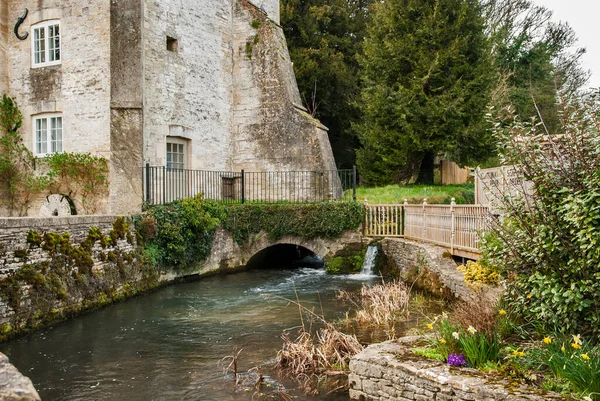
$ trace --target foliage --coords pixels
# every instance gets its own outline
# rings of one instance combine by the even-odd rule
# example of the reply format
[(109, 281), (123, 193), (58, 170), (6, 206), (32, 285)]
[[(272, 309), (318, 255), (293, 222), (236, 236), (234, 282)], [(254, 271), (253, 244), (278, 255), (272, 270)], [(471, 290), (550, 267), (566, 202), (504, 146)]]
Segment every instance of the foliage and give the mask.
[(156, 206), (150, 209), (147, 217), (136, 222), (137, 230), (144, 240), (144, 247), (150, 250), (146, 255), (153, 260), (157, 259), (160, 267), (171, 267), (177, 270), (184, 270), (205, 259), (210, 254), (215, 231), (221, 220), (226, 214), (225, 207), (204, 199), (200, 196), (174, 202), (166, 205)]
[(356, 230), (364, 220), (364, 208), (358, 203), (340, 203), (303, 204), (295, 205), (278, 204), (258, 205), (237, 205), (229, 207), (227, 211), (227, 219), (223, 221), (223, 227), (231, 233), (238, 244), (242, 244), (253, 234), (257, 234), (262, 231), (266, 232), (271, 240), (276, 240), (285, 235), (295, 235), (306, 239), (323, 238), (337, 238), (346, 230)]
[(353, 273), (360, 272), (364, 263), (364, 252), (361, 251), (357, 254), (345, 256), (336, 256), (326, 260), (326, 271), (331, 274), (349, 274)]
[(558, 338), (546, 337), (542, 342), (542, 347), (540, 351), (539, 357), (552, 371), (556, 377), (561, 377), (567, 379), (577, 391), (585, 395), (590, 395), (592, 399), (596, 400), (600, 399), (600, 345), (593, 345), (586, 341), (582, 341), (579, 336), (572, 336), (572, 338)]
[(108, 191), (108, 160), (102, 157), (96, 156), (86, 153), (68, 153), (54, 153), (44, 158), (44, 163), (48, 165), (51, 182), (48, 187), (52, 193), (58, 193), (67, 195), (72, 199), (80, 198), (82, 207), (85, 214), (92, 214), (96, 212), (99, 202)]
[(417, 349), (413, 349), (413, 353), (416, 355), (422, 356), (429, 359), (433, 359), (445, 362), (448, 358), (442, 355), (442, 354), (435, 350), (430, 348), (415, 348)]
[(364, 86), (360, 98), (360, 106), (364, 116), (363, 121), (356, 125), (363, 148), (357, 152), (357, 161), (363, 182), (369, 185), (380, 185), (407, 182), (419, 171), (418, 183), (433, 184), (433, 157), (443, 153), (448, 159), (463, 165), (484, 159), (491, 155), (493, 143), (483, 121), (492, 83), (492, 74), (488, 40), (484, 34), (485, 23), (477, 0), (389, 0), (372, 6), (374, 11), (364, 47), (364, 56), (359, 58)]
[(358, 145), (356, 137), (351, 128), (351, 123), (359, 119), (360, 115), (355, 103), (359, 90), (359, 68), (356, 58), (366, 31), (369, 13), (368, 9), (373, 0), (282, 0), (281, 21), (288, 44), (291, 58), (294, 64), (294, 69), (301, 95), (310, 113), (321, 120), (329, 129), (329, 135), (335, 158), (340, 168), (351, 168), (354, 163), (354, 150)]
[(598, 209), (600, 198), (600, 106), (597, 95), (584, 99), (562, 100), (560, 110), (561, 120), (560, 135), (549, 135), (542, 123), (524, 122), (516, 116), (507, 129), (492, 116), (495, 134), (499, 141), (504, 164), (517, 164), (517, 177), (526, 180), (529, 184), (523, 185), (521, 179), (511, 179), (510, 195), (504, 196), (502, 208), (503, 219), (494, 225), (495, 240), (483, 245), (490, 262), (506, 272), (509, 278), (507, 299), (513, 311), (527, 320), (545, 324), (550, 330), (575, 331), (600, 337), (600, 216)]
[(403, 203), (405, 199), (411, 204), (421, 204), (426, 197), (429, 204), (450, 204), (453, 197), (457, 204), (474, 204), (474, 187), (472, 184), (454, 185), (413, 185), (399, 186), (394, 184), (383, 187), (375, 187), (369, 188), (361, 187), (357, 188), (357, 201), (361, 203), (365, 200), (372, 204), (396, 204)]
[(32, 197), (36, 194), (42, 192), (48, 184), (49, 180), (46, 176), (34, 176), (35, 158), (25, 145), (19, 131), (22, 125), (22, 115), (15, 101), (4, 94), (0, 104), (0, 182), (2, 186), (1, 190), (5, 195), (6, 204), (11, 214), (16, 213), (21, 216), (26, 213)]
[(464, 279), (468, 286), (475, 289), (480, 288), (482, 284), (496, 286), (499, 284), (501, 277), (499, 273), (484, 260), (478, 261), (468, 261), (465, 265), (461, 265), (457, 268), (459, 271), (464, 273)]
[(555, 133), (558, 127), (559, 119), (556, 109), (557, 88), (573, 93), (582, 88), (588, 79), (589, 73), (581, 69), (581, 58), (586, 49), (575, 49), (577, 39), (573, 30), (568, 24), (551, 22), (552, 11), (529, 0), (484, 0), (483, 4), (488, 26), (487, 30), (493, 45), (492, 56), (495, 70), (498, 75), (498, 83), (492, 103), (498, 106), (510, 103), (516, 108), (516, 112), (525, 119), (541, 115), (551, 133)]

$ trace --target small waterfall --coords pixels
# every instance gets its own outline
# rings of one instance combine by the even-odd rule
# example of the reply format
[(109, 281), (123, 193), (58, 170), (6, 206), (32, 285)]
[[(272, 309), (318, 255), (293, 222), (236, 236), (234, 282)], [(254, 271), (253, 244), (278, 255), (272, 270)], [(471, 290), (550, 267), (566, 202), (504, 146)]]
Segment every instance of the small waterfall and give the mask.
[(362, 268), (360, 274), (364, 276), (374, 276), (373, 270), (375, 266), (375, 263), (378, 252), (378, 248), (377, 245), (370, 245), (367, 250)]

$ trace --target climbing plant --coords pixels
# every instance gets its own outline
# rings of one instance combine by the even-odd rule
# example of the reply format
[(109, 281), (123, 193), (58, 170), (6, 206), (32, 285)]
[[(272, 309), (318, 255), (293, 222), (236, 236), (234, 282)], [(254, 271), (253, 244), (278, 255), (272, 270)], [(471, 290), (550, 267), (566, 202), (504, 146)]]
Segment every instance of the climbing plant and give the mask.
[(68, 195), (71, 199), (79, 199), (82, 209), (85, 214), (92, 214), (96, 212), (99, 202), (108, 191), (108, 160), (102, 157), (94, 156), (87, 153), (55, 153), (45, 158), (44, 162), (48, 165), (51, 181), (48, 187), (52, 193), (59, 193)]
[(77, 199), (82, 212), (87, 214), (96, 212), (99, 203), (108, 190), (108, 160), (102, 157), (92, 155), (88, 153), (56, 153), (39, 160), (24, 144), (20, 130), (22, 126), (23, 118), (16, 102), (10, 97), (3, 95), (0, 105), (0, 194), (0, 206), (6, 207), (10, 215), (25, 215), (31, 206), (31, 202), (34, 197), (43, 193), (58, 193), (67, 195), (72, 199)]
[(22, 115), (15, 101), (4, 94), (0, 103), (0, 190), (3, 194), (2, 201), (11, 216), (15, 214), (23, 215), (29, 207), (32, 197), (41, 192), (46, 188), (49, 182), (49, 177), (44, 175), (38, 176), (34, 175), (35, 165), (35, 158), (25, 145), (19, 131), (22, 125)]

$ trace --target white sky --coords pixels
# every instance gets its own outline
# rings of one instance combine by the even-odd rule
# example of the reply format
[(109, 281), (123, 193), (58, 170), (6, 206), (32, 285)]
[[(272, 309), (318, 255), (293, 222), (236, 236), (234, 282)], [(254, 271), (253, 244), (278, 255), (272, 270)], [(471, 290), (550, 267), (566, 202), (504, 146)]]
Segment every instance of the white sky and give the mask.
[(600, 13), (600, 0), (534, 0), (535, 3), (546, 7), (554, 12), (553, 20), (567, 22), (575, 31), (579, 40), (578, 47), (585, 47), (588, 53), (583, 56), (583, 67), (591, 71), (592, 73), (588, 86), (595, 88), (600, 87), (600, 23), (599, 19)]

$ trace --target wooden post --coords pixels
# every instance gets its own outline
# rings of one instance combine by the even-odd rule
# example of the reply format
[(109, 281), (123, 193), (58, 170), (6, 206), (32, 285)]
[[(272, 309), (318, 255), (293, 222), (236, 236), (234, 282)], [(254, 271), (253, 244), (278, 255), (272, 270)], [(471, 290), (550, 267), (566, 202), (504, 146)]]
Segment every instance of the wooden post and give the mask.
[(422, 220), (423, 228), (423, 233), (422, 238), (424, 241), (427, 237), (427, 219), (426, 221), (427, 216), (426, 212), (427, 202), (427, 198), (424, 198), (423, 201), (423, 222)]
[(402, 228), (401, 235), (404, 236), (405, 236), (405, 225), (406, 211), (406, 207), (408, 204), (408, 200), (406, 199), (404, 199), (404, 203), (402, 209)]
[(451, 253), (453, 256), (454, 252), (455, 234), (455, 213), (454, 206), (456, 205), (455, 198), (451, 198), (451, 208), (450, 206), (451, 213)]
[(366, 198), (364, 199), (365, 217), (365, 221), (364, 234), (365, 236), (369, 236), (370, 227), (369, 226), (369, 213), (368, 202)]

